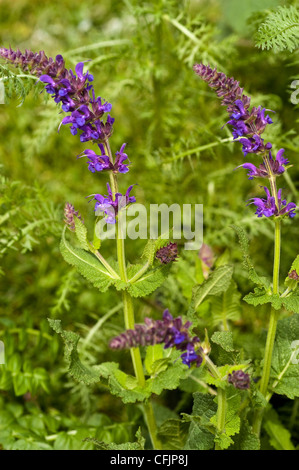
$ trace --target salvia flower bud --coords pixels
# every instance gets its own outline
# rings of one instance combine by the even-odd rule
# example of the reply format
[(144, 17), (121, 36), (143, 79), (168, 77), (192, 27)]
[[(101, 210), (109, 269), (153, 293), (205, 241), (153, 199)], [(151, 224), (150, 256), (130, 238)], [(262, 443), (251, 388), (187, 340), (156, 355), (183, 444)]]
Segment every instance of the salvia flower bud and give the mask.
[(170, 243), (166, 245), (166, 246), (159, 249), (156, 253), (156, 258), (159, 259), (162, 264), (168, 264), (172, 262), (177, 261), (176, 260), (178, 256), (178, 251), (177, 244), (175, 243), (171, 243), (170, 241)]
[(76, 211), (73, 205), (69, 203), (66, 203), (65, 206), (64, 210), (64, 214), (65, 218), (64, 221), (68, 227), (71, 231), (75, 231), (75, 222), (74, 218), (76, 217), (80, 220), (82, 221), (82, 219), (78, 211)]
[(228, 382), (234, 386), (235, 388), (243, 390), (251, 388), (250, 387), (250, 375), (241, 370), (235, 370), (230, 374), (228, 376)]

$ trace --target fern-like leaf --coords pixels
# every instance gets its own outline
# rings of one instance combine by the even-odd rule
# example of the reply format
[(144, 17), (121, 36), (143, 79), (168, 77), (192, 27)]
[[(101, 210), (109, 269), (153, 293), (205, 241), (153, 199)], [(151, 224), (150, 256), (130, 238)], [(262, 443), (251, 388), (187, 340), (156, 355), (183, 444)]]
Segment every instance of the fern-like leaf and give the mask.
[(38, 84), (38, 78), (29, 74), (26, 74), (21, 71), (11, 71), (7, 65), (0, 64), (0, 81), (4, 84), (5, 94), (5, 98), (6, 102), (10, 101), (11, 99), (16, 97), (20, 102), (19, 106), (21, 106), (29, 93), (33, 90), (37, 93), (40, 92), (43, 87), (43, 83)]
[(256, 34), (255, 40), (256, 42), (256, 46), (263, 49), (272, 49), (276, 52), (287, 49), (291, 52), (297, 48), (299, 40), (299, 10), (293, 6), (281, 6), (276, 11), (272, 12), (260, 26)]

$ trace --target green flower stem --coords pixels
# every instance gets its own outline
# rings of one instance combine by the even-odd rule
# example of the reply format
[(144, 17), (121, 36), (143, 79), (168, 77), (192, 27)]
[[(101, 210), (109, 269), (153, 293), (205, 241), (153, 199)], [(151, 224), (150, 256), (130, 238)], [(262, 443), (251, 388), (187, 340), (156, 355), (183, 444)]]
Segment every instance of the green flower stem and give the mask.
[[(270, 378), (271, 366), (273, 351), (278, 320), (279, 316), (279, 312), (272, 307), (271, 310), (269, 325), (265, 350), (263, 371), (260, 386), (260, 391), (264, 396), (266, 398)], [(281, 222), (278, 218), (275, 222), (275, 232), (274, 253), (273, 276), (273, 294), (279, 294), (279, 274), (280, 262), (281, 240)], [(253, 430), (258, 436), (260, 433), (262, 420), (263, 418), (263, 409), (262, 411), (257, 412), (254, 418), (253, 425)]]
[[(217, 429), (219, 433), (219, 434), (223, 432), (224, 432), (225, 427), (226, 411), (226, 393), (225, 389), (219, 388), (217, 390), (217, 402), (218, 406), (217, 411)], [(215, 450), (221, 450), (221, 448), (216, 442), (215, 446)]]
[[(217, 387), (217, 429), (220, 435), (224, 431), (225, 427), (226, 411), (227, 406), (226, 399), (226, 392), (224, 388)], [(199, 352), (204, 360), (209, 371), (214, 378), (222, 379), (221, 375), (218, 370), (216, 366), (209, 357), (208, 355), (203, 352)], [(215, 450), (221, 450), (221, 448), (216, 442), (215, 446)]]
[[(128, 281), (126, 268), (125, 249), (123, 233), (122, 232), (123, 228), (121, 215), (119, 212), (116, 228), (116, 233), (117, 255), (120, 277), (123, 282), (127, 283)], [(152, 405), (150, 401), (149, 401), (143, 405), (143, 410), (145, 419), (152, 442), (153, 448), (158, 450), (162, 449), (161, 445), (156, 436), (157, 434), (157, 430)], [(126, 329), (134, 329), (135, 321), (133, 303), (132, 298), (128, 292), (124, 289), (123, 294), (124, 320)], [(139, 348), (131, 348), (130, 351), (135, 375), (141, 388), (145, 386), (146, 382), (143, 370), (143, 365)], [(111, 190), (114, 198), (117, 191), (118, 193), (118, 187), (117, 176), (111, 172), (110, 173)], [(105, 142), (106, 149), (112, 162), (112, 156), (109, 144)]]

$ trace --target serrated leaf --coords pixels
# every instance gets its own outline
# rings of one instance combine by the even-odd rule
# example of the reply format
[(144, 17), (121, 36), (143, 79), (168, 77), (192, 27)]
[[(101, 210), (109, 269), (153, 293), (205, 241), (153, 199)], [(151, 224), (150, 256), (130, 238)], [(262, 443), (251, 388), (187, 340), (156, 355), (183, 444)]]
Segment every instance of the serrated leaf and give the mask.
[[(224, 429), (223, 432), (216, 434), (215, 441), (222, 449), (227, 449), (233, 442), (231, 437), (238, 433), (240, 429), (241, 421), (239, 415), (240, 405), (241, 401), (241, 397), (240, 392), (236, 391), (236, 389), (227, 389), (226, 394), (226, 408)], [(214, 415), (211, 419), (211, 423), (217, 426), (217, 415)], [(218, 399), (216, 397), (215, 401)]]
[(266, 278), (258, 276), (250, 258), (249, 253), (249, 241), (245, 231), (242, 227), (234, 225), (230, 226), (235, 230), (238, 236), (240, 246), (242, 251), (243, 257), (243, 264), (245, 268), (248, 272), (248, 276), (250, 280), (254, 283), (267, 289), (270, 283)]
[(189, 424), (177, 419), (168, 419), (159, 427), (158, 431), (157, 436), (167, 450), (183, 450), (187, 437), (189, 426)]
[(142, 254), (142, 258), (147, 259), (150, 267), (153, 264), (155, 257), (157, 251), (168, 244), (170, 239), (170, 234), (171, 230), (165, 234), (161, 234), (161, 236), (156, 239), (149, 239), (146, 245)]
[(147, 380), (145, 386), (141, 386), (136, 378), (123, 372), (124, 371), (119, 370), (119, 364), (111, 362), (107, 362), (95, 367), (99, 374), (104, 378), (108, 380), (108, 385), (111, 393), (121, 398), (124, 403), (134, 403), (137, 401), (143, 401), (148, 398), (151, 394), (151, 383)]
[(243, 418), (241, 425), (240, 431), (237, 435), (233, 437), (234, 444), (228, 448), (230, 450), (260, 450), (260, 441), (256, 433), (253, 432), (250, 426), (247, 421)]
[(231, 281), (231, 284), (227, 291), (219, 296), (214, 298), (211, 304), (212, 320), (212, 324), (215, 326), (221, 323), (226, 325), (228, 321), (235, 321), (239, 319), (241, 307), (240, 306), (240, 301), (241, 295), (237, 288), (235, 281)]
[(194, 401), (191, 415), (189, 417), (191, 422), (186, 443), (184, 449), (189, 450), (209, 450), (214, 448), (215, 428), (210, 421), (217, 411), (217, 406), (212, 396), (211, 395), (195, 392), (193, 395)]
[[(168, 274), (170, 269), (170, 265), (165, 265), (163, 266), (159, 266), (146, 272), (145, 274), (133, 283), (127, 283), (127, 289), (129, 293), (132, 297), (144, 297), (149, 295), (162, 285)], [(133, 269), (131, 266), (130, 272), (128, 269), (128, 276), (131, 277), (143, 266), (135, 265)]]
[(164, 354), (163, 353), (163, 348), (162, 344), (157, 344), (152, 346), (148, 346), (146, 350), (146, 354), (144, 362), (145, 367), (149, 375), (153, 375), (155, 368), (154, 364), (161, 359), (163, 359)]
[(95, 256), (91, 254), (80, 248), (74, 247), (66, 241), (65, 234), (65, 230), (64, 228), (61, 241), (60, 248), (62, 255), (66, 262), (67, 262), (76, 268), (78, 272), (102, 292), (106, 291), (111, 284), (113, 283), (114, 279), (109, 272), (105, 270), (102, 265)]
[(233, 352), (234, 351), (233, 342), (233, 336), (231, 331), (224, 331), (220, 332), (214, 332), (214, 333), (211, 338), (211, 341), (217, 344), (222, 347), (225, 351), (229, 352)]
[(87, 251), (90, 251), (90, 247), (87, 236), (87, 230), (84, 224), (78, 217), (74, 216), (75, 228), (75, 233), (78, 240), (81, 248)]
[(64, 342), (65, 346), (64, 352), (64, 356), (68, 365), (68, 371), (73, 378), (78, 381), (84, 383), (88, 385), (94, 383), (100, 382), (100, 375), (95, 368), (91, 368), (86, 366), (80, 361), (77, 349), (77, 346), (80, 339), (80, 336), (73, 332), (63, 330), (61, 324), (61, 320), (48, 319), (50, 325), (53, 330), (61, 336)]
[(264, 427), (269, 437), (270, 443), (276, 450), (296, 450), (291, 440), (291, 434), (288, 429), (285, 428), (281, 422), (278, 415), (273, 408), (266, 412), (264, 419)]
[(215, 269), (205, 281), (201, 284), (194, 287), (192, 291), (192, 298), (189, 312), (191, 315), (208, 296), (216, 295), (216, 296), (221, 294), (229, 288), (233, 272), (233, 267), (229, 265), (224, 265)]
[[(89, 438), (85, 439), (85, 441), (93, 443), (99, 450), (125, 450), (129, 451), (138, 450), (144, 450), (145, 440), (142, 435), (141, 432), (140, 428), (139, 428), (136, 434), (137, 442), (126, 442), (122, 444), (109, 443), (109, 444), (102, 441), (100, 441), (95, 438)], [(113, 458), (117, 459), (118, 458), (112, 456), (110, 460), (110, 464), (114, 464)], [(117, 460), (115, 460), (115, 464), (117, 464)]]
[(245, 301), (249, 304), (255, 306), (262, 305), (268, 303), (270, 303), (274, 309), (278, 310), (281, 309), (283, 301), (282, 301), (281, 297), (277, 294), (272, 294), (266, 291), (262, 288), (255, 288), (254, 291), (245, 296), (243, 299)]
[(271, 378), (272, 380), (271, 391), (278, 394), (285, 395), (289, 398), (292, 399), (299, 396), (299, 314), (295, 314), (292, 316), (278, 321), (275, 343), (273, 353), (271, 371)]

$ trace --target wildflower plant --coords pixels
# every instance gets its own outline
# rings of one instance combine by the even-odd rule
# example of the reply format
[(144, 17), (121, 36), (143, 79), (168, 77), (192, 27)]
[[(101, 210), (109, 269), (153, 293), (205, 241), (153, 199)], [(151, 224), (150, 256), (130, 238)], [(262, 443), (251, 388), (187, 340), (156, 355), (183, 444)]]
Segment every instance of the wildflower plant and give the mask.
[[(223, 124), (232, 130), (232, 142), (240, 143), (244, 157), (257, 159), (240, 164), (235, 170), (245, 169), (249, 180), (261, 179), (264, 196), (250, 198), (245, 204), (250, 207), (255, 206), (255, 213), (258, 218), (271, 220), (274, 226), (274, 253), (272, 281), (258, 275), (250, 260), (246, 234), (241, 226), (233, 226), (239, 238), (249, 278), (257, 286), (254, 292), (247, 295), (244, 300), (255, 307), (266, 304), (271, 306), (269, 326), (263, 359), (260, 364), (255, 364), (234, 347), (233, 336), (225, 318), (222, 330), (214, 332), (210, 339), (199, 318), (205, 300), (213, 296), (218, 297), (234, 293), (233, 267), (225, 262), (217, 266), (212, 248), (203, 243), (198, 255), (198, 271), (197, 284), (193, 287), (189, 309), (175, 317), (164, 304), (159, 318), (145, 317), (142, 322), (136, 323), (134, 311), (134, 299), (145, 298), (157, 290), (165, 281), (180, 260), (180, 246), (168, 237), (148, 240), (138, 264), (129, 264), (126, 258), (124, 233), (126, 212), (137, 200), (136, 182), (130, 179), (130, 169), (134, 162), (125, 142), (116, 150), (112, 150), (112, 136), (117, 124), (113, 116), (112, 104), (96, 94), (93, 84), (94, 78), (88, 70), (88, 63), (80, 62), (72, 69), (67, 68), (63, 57), (48, 58), (44, 52), (18, 51), (1, 47), (0, 55), (4, 61), (37, 78), (63, 114), (59, 127), (68, 126), (72, 136), (90, 147), (77, 154), (77, 164), (90, 173), (90, 178), (105, 177), (109, 180), (99, 188), (99, 193), (82, 195), (94, 210), (94, 226), (90, 233), (83, 217), (71, 202), (66, 202), (64, 210), (64, 226), (60, 247), (63, 259), (102, 293), (114, 289), (113, 296), (122, 296), (123, 322), (118, 333), (110, 338), (108, 346), (110, 361), (91, 366), (80, 360), (77, 348), (80, 337), (75, 332), (62, 329), (61, 320), (49, 319), (50, 326), (63, 340), (69, 373), (75, 380), (87, 385), (100, 383), (125, 404), (140, 402), (150, 441), (148, 445), (154, 449), (222, 449), (259, 449), (262, 424), (272, 396), (275, 392), (285, 394), (290, 398), (299, 397), (298, 385), (291, 379), (298, 376), (298, 366), (288, 356), (286, 365), (277, 377), (272, 373), (290, 342), (285, 336), (288, 328), (292, 330), (292, 341), (299, 332), (299, 321), (296, 315), (279, 324), (279, 313), (283, 308), (291, 312), (299, 313), (299, 298), (296, 290), (299, 278), (299, 262), (296, 258), (285, 281), (285, 288), (282, 292), (279, 279), (282, 223), (295, 217), (297, 208), (295, 202), (289, 202), (283, 188), (278, 189), (277, 179), (288, 170), (290, 164), (283, 148), (274, 153), (272, 143), (264, 140), (262, 135), (275, 118), (274, 112), (261, 107), (251, 107), (251, 100), (245, 94), (238, 81), (207, 65), (199, 64), (194, 66), (195, 73), (211, 87), (227, 109), (229, 119)], [(183, 413), (180, 419), (168, 419), (164, 425), (158, 426), (152, 398), (167, 390), (173, 390), (193, 379), (198, 385), (191, 414)], [(115, 230), (116, 258), (105, 256), (105, 240), (98, 231), (98, 224), (103, 221)], [(126, 373), (114, 359), (122, 350), (130, 350), (131, 368)], [(138, 440), (130, 449), (144, 449), (144, 441), (139, 429), (136, 435)], [(94, 441), (99, 448), (112, 448), (107, 443)], [(173, 434), (179, 443), (174, 445), (171, 438)]]

